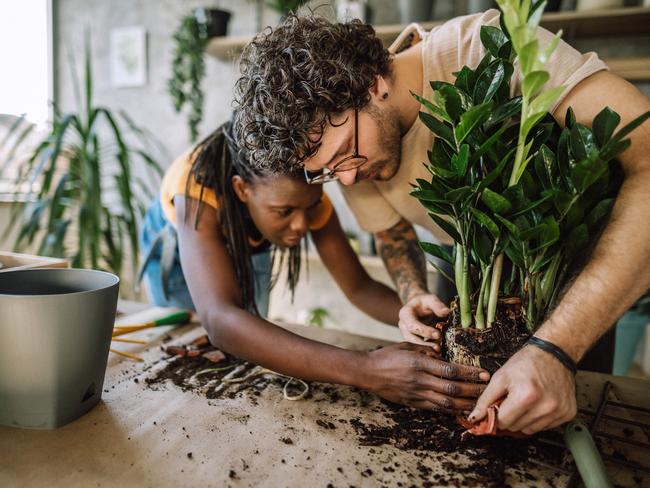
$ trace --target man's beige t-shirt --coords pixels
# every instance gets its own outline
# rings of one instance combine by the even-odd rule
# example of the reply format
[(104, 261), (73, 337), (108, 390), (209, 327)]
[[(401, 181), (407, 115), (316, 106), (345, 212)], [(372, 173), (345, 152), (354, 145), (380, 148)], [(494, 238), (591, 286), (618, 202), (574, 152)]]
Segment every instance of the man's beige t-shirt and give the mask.
[[(388, 181), (365, 181), (349, 186), (341, 185), (343, 193), (360, 226), (368, 232), (378, 232), (391, 228), (403, 218), (428, 230), (442, 243), (452, 244), (450, 237), (434, 223), (418, 200), (409, 195), (416, 178), (430, 179), (430, 174), (423, 164), (427, 161), (427, 152), (432, 146), (435, 137), (418, 118), (401, 140), (401, 165), (395, 176)], [(423, 65), (423, 96), (431, 100), (432, 92), (429, 81), (436, 80), (452, 83), (456, 80), (453, 74), (466, 65), (474, 69), (486, 53), (480, 41), (480, 28), (484, 25), (499, 26), (499, 11), (493, 9), (483, 13), (455, 18), (431, 30), (423, 39), (422, 59)], [(545, 89), (562, 85), (566, 88), (558, 101), (550, 109), (551, 113), (574, 86), (592, 74), (607, 68), (594, 52), (582, 54), (561, 40), (545, 67), (551, 75)], [(540, 28), (537, 35), (541, 46), (545, 46), (553, 37), (552, 33)], [(513, 95), (520, 92), (520, 72), (515, 64), (515, 79), (511, 86)]]

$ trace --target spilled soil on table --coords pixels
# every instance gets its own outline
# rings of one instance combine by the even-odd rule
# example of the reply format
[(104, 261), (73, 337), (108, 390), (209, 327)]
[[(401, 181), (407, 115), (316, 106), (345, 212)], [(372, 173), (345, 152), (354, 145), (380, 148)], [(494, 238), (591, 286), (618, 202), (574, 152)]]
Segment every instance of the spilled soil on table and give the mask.
[[(535, 485), (537, 481), (555, 485), (555, 479), (537, 480), (528, 471), (533, 462), (556, 466), (562, 465), (564, 452), (560, 433), (545, 433), (543, 440), (537, 436), (525, 439), (463, 436), (464, 428), (457, 424), (454, 416), (446, 413), (413, 409), (384, 401), (369, 393), (355, 388), (326, 384), (309, 382), (310, 390), (304, 400), (339, 405), (330, 415), (316, 421), (317, 427), (329, 432), (350, 424), (361, 446), (370, 446), (369, 455), (374, 455), (376, 447), (392, 448), (412, 453), (417, 459), (416, 468), (403, 466), (397, 461), (382, 464), (384, 473), (399, 475), (405, 482), (397, 482), (395, 486), (506, 486), (506, 468), (521, 482)], [(257, 376), (244, 383), (226, 384), (221, 380), (236, 368), (239, 377), (246, 376), (257, 366), (224, 353), (222, 357), (211, 353), (216, 349), (207, 342), (162, 348), (171, 356), (165, 365), (145, 379), (146, 386), (153, 389), (165, 388), (170, 381), (183, 391), (193, 392), (211, 400), (220, 399), (245, 398), (256, 407), (264, 391), (281, 397), (286, 378), (270, 375)], [(358, 460), (355, 464), (363, 478), (373, 479), (378, 474)], [(433, 457), (440, 460), (445, 471), (435, 472), (426, 460)], [(367, 409), (369, 417), (341, 415), (348, 407), (358, 415), (359, 407)], [(278, 441), (289, 445), (285, 437)]]

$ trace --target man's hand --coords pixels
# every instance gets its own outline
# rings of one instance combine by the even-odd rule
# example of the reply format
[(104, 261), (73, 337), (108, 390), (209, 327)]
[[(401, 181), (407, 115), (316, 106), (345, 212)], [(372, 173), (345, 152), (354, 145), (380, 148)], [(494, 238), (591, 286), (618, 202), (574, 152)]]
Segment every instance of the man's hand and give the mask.
[(404, 342), (367, 353), (360, 372), (359, 386), (376, 394), (390, 401), (418, 408), (429, 409), (440, 409), (448, 411), (470, 411), (474, 406), (476, 399), (485, 389), (485, 383), (489, 378), (489, 373), (479, 368), (454, 364), (437, 359), (435, 352), (430, 348)]
[(441, 331), (432, 326), (426, 325), (422, 322), (422, 319), (428, 319), (429, 323), (438, 319), (443, 319), (448, 316), (450, 310), (435, 294), (420, 294), (410, 299), (401, 309), (399, 313), (399, 320), (398, 324), (403, 337), (406, 341), (417, 344), (429, 346), (439, 352), (441, 348), (439, 344), (441, 337)]
[(498, 428), (528, 434), (555, 427), (572, 419), (576, 415), (577, 409), (574, 377), (562, 363), (550, 354), (532, 346), (527, 346), (511, 357), (493, 376), (488, 386), (478, 400), (475, 408), (469, 416), (470, 421), (479, 421), (485, 417), (488, 407), (505, 397), (498, 410)]

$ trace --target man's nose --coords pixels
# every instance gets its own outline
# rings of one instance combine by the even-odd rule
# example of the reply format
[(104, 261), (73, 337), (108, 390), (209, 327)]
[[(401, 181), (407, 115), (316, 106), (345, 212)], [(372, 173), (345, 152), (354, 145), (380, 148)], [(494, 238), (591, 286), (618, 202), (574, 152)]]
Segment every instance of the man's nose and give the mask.
[(358, 170), (356, 169), (350, 169), (352, 170), (343, 171), (338, 173), (338, 178), (341, 184), (348, 186), (353, 184), (356, 182), (356, 178)]

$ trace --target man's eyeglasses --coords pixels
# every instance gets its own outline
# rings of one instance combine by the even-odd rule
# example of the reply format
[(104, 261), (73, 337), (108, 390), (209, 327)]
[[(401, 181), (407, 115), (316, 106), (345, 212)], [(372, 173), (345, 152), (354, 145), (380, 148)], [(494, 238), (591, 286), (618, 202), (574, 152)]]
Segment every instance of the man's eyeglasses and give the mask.
[(354, 150), (353, 154), (344, 158), (333, 166), (332, 169), (325, 168), (315, 171), (309, 171), (304, 168), (305, 178), (308, 184), (322, 184), (328, 182), (337, 180), (340, 172), (352, 170), (358, 168), (367, 162), (368, 158), (358, 153), (358, 109), (354, 109)]

